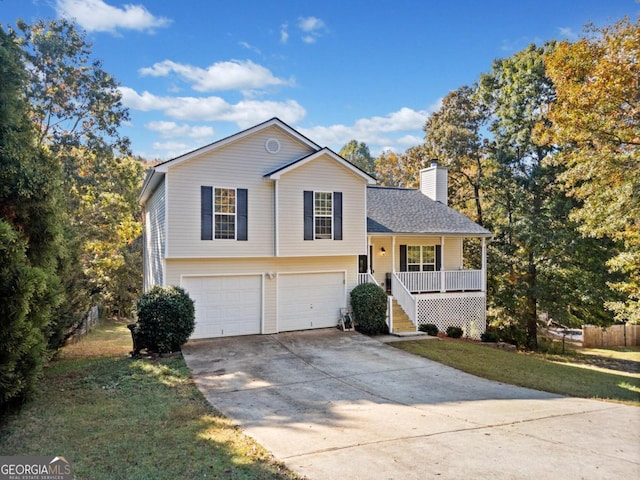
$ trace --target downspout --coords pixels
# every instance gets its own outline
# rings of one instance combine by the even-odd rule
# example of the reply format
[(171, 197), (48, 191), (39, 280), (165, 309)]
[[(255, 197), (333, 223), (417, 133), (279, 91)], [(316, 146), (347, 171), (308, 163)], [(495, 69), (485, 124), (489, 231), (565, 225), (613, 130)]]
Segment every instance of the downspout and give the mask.
[(445, 276), (444, 263), (444, 236), (440, 236), (440, 247), (441, 245), (440, 254), (440, 278), (441, 286), (440, 290), (442, 293), (446, 292)]
[(274, 256), (277, 257), (279, 256), (279, 210), (278, 205), (279, 201), (278, 188), (278, 181), (279, 180), (275, 179), (274, 190), (274, 223), (275, 221), (274, 230)]
[(482, 268), (481, 287), (481, 291), (486, 293), (487, 275), (487, 265), (486, 238), (482, 236)]

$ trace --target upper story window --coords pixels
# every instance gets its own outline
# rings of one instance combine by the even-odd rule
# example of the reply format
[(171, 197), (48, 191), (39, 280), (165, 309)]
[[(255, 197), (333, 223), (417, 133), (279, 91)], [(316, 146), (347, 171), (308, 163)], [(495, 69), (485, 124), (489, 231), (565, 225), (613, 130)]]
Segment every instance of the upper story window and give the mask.
[(314, 220), (315, 230), (314, 239), (332, 239), (333, 197), (332, 192), (314, 192)]
[(248, 240), (248, 198), (247, 189), (201, 186), (201, 240), (221, 239), (232, 240)]
[(407, 271), (436, 271), (436, 253), (434, 245), (425, 245), (421, 246), (407, 245)]
[(214, 238), (219, 239), (235, 239), (236, 217), (236, 190), (229, 188), (215, 188), (214, 209)]
[(304, 240), (326, 239), (343, 240), (342, 204), (343, 192), (338, 192), (304, 191), (303, 201), (304, 221)]

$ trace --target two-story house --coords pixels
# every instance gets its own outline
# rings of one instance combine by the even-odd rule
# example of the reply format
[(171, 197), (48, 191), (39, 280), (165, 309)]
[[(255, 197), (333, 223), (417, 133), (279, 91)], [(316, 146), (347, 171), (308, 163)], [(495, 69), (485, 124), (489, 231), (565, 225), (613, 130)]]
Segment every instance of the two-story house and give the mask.
[[(387, 288), (410, 317), (414, 331), (420, 323), (453, 324), (463, 326), (471, 337), (484, 330), (486, 269), (484, 240), (492, 234), (438, 201), (446, 197), (446, 169), (435, 165), (423, 171), (425, 188), (421, 191), (374, 187), (375, 180), (329, 149), (322, 148), (277, 118), (273, 119), (156, 166), (148, 172), (139, 198), (144, 210), (144, 288), (159, 285), (181, 285), (195, 301), (196, 325), (192, 338), (272, 333), (337, 326), (340, 309), (349, 306), (349, 292), (361, 282), (375, 282)], [(462, 238), (475, 237), (482, 239), (482, 269), (464, 271)]]

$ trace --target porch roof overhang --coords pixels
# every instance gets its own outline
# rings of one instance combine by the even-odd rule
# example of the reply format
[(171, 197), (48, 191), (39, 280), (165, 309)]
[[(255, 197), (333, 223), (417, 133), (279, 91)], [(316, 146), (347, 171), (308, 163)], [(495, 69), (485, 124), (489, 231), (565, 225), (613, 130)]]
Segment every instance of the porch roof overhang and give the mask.
[(422, 235), (447, 236), (492, 237), (492, 233), (451, 208), (426, 196), (418, 190), (386, 187), (369, 187), (367, 189), (367, 233), (372, 236), (393, 235)]

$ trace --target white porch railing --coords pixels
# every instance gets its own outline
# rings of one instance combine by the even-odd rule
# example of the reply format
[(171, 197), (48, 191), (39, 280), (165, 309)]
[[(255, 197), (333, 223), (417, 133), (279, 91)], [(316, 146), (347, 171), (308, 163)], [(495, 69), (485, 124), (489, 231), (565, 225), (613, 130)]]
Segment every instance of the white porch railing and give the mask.
[(451, 271), (406, 272), (395, 272), (399, 280), (406, 287), (408, 291), (415, 293), (458, 291), (480, 291), (482, 288), (482, 270), (453, 270)]
[(377, 284), (377, 282), (375, 278), (369, 273), (358, 273), (358, 285), (366, 283), (370, 283)]
[(417, 325), (417, 305), (415, 297), (411, 293), (405, 286), (399, 277), (397, 273), (393, 273), (391, 278), (392, 288), (392, 294), (414, 325)]

